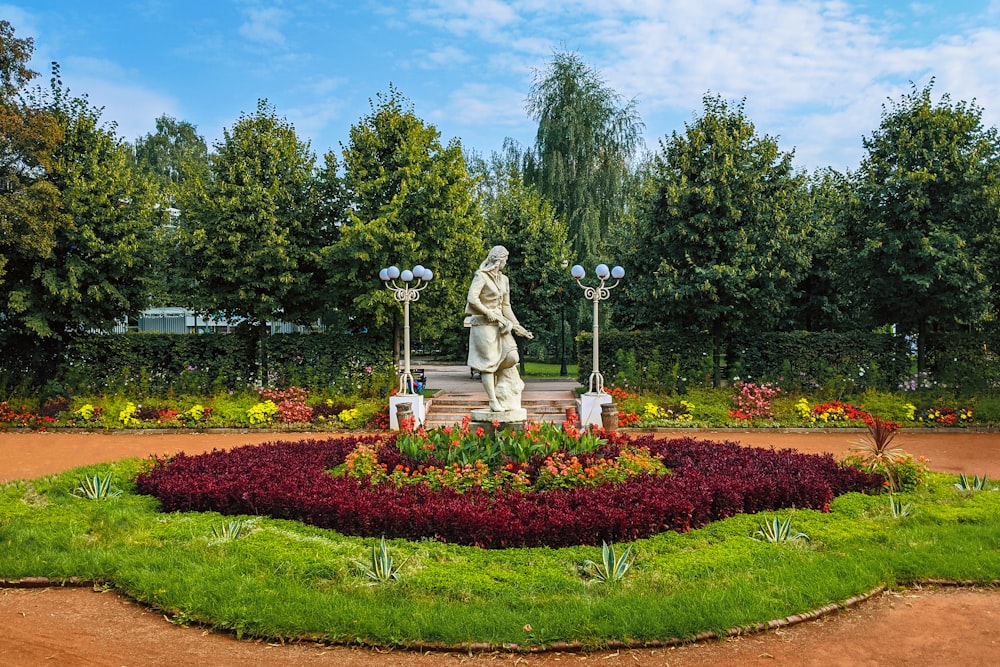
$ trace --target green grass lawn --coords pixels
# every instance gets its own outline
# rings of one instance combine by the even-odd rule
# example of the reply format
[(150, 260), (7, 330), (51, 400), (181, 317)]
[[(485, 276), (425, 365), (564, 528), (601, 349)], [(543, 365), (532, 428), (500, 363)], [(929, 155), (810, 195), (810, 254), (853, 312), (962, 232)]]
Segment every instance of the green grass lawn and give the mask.
[[(524, 377), (547, 378), (560, 378), (561, 364), (546, 363), (526, 361), (524, 365)], [(567, 379), (576, 379), (578, 371), (578, 365), (574, 364), (567, 364)]]
[[(600, 546), (487, 550), (428, 541), (387, 540), (400, 579), (379, 584), (361, 575), (356, 561), (368, 562), (377, 539), (352, 537), (295, 522), (256, 517), (225, 517), (211, 513), (159, 513), (157, 500), (134, 494), (133, 477), (148, 463), (133, 459), (0, 486), (0, 578), (46, 577), (58, 581), (74, 577), (97, 581), (172, 616), (178, 622), (198, 622), (245, 637), (292, 638), (397, 646), (427, 642), (459, 645), (468, 642), (529, 645), (575, 640), (595, 649), (611, 642), (689, 638), (706, 630), (725, 631), (799, 613), (885, 586), (938, 579), (985, 583), (1000, 579), (1000, 491), (958, 492), (951, 475), (931, 474), (926, 486), (897, 498), (911, 505), (910, 516), (894, 518), (886, 498), (849, 494), (833, 501), (830, 512), (784, 511), (764, 516), (739, 516), (684, 534), (669, 532), (632, 543), (633, 564), (620, 583), (600, 583), (585, 575), (584, 560), (600, 561)], [(793, 531), (808, 534), (809, 541), (774, 543), (753, 539), (756, 532), (772, 517), (791, 518)], [(93, 501), (73, 494), (87, 478), (109, 473), (118, 497)], [(238, 519), (241, 535), (226, 539), (227, 526)]]

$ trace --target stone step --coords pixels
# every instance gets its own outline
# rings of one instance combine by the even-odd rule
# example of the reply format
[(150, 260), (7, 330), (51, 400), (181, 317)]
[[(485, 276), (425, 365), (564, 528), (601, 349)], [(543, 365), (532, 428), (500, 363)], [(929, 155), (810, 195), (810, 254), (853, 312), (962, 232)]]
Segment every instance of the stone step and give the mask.
[[(432, 428), (458, 424), (475, 409), (485, 409), (487, 401), (485, 392), (462, 391), (460, 392), (442, 392), (429, 399), (425, 421), (425, 427)], [(541, 395), (526, 392), (522, 397), (521, 406), (528, 412), (528, 421), (545, 422), (560, 424), (565, 420), (566, 409), (577, 406), (576, 397), (573, 392), (557, 392)]]

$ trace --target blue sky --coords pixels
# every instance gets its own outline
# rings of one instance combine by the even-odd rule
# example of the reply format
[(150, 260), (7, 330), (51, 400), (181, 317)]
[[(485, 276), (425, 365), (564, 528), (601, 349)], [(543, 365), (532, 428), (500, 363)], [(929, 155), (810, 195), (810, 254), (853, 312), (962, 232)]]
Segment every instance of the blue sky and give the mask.
[(626, 99), (634, 99), (644, 124), (647, 149), (700, 114), (705, 93), (717, 94), (734, 103), (746, 98), (745, 111), (759, 133), (776, 137), (782, 150), (795, 150), (795, 164), (802, 169), (855, 169), (863, 156), (862, 139), (878, 128), (883, 104), (934, 78), (933, 94), (980, 105), (985, 126), (1000, 126), (1000, 0), (909, 2), (867, 0), (415, 0), (408, 2), (341, 0), (41, 0), (0, 2), (0, 17), (12, 23), (18, 36), (35, 38), (34, 67), (47, 82), (50, 61), (59, 61), (65, 86), (105, 109), (103, 119), (117, 122), (119, 134), (130, 141), (153, 130), (155, 117), (164, 114), (193, 123), (210, 144), (266, 97), (318, 154), (339, 149), (350, 128), (370, 111), (369, 101), (393, 85), (410, 100), (417, 115), (438, 128), (444, 141), (458, 137), (465, 148), (487, 154), (500, 148), (506, 136), (530, 146), (536, 126), (524, 109), (534, 75), (546, 69), (556, 51), (574, 51)]

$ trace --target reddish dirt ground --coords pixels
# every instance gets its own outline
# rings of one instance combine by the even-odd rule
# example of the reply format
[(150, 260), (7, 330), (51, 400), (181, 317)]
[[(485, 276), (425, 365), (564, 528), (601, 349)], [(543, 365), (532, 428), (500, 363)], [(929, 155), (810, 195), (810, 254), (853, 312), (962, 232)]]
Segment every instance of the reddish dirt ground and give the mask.
[[(927, 587), (879, 594), (856, 607), (782, 629), (751, 636), (666, 649), (530, 655), (405, 652), (324, 646), (310, 643), (282, 645), (240, 640), (199, 628), (174, 626), (159, 614), (110, 592), (96, 592), (88, 588), (0, 588), (0, 664), (13, 667), (43, 665), (173, 666), (342, 665), (350, 667), (405, 665), (428, 667), (466, 663), (504, 663), (512, 665), (572, 664), (705, 666), (710, 665), (832, 666), (879, 665), (925, 666), (951, 664), (1000, 665), (1000, 591), (994, 588), (970, 589)], [(194, 453), (251, 443), (318, 437), (313, 435), (264, 433), (0, 433), (0, 481), (35, 478), (92, 463), (182, 451)], [(959, 431), (910, 431), (901, 433), (894, 442), (912, 454), (929, 458), (932, 469), (1000, 478), (1000, 434)], [(750, 432), (682, 431), (683, 435), (841, 455), (861, 436), (856, 432)]]

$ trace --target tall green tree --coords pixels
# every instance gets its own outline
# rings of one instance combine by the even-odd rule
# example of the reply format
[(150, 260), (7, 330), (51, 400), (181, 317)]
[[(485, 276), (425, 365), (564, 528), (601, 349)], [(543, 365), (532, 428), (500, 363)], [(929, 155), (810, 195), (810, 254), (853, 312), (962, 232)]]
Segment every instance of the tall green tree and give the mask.
[(180, 296), (185, 290), (180, 258), (184, 251), (177, 230), (176, 218), (181, 214), (177, 206), (189, 180), (194, 184), (194, 190), (204, 186), (210, 179), (208, 151), (206, 143), (193, 124), (164, 115), (156, 119), (156, 131), (139, 138), (135, 143), (135, 156), (137, 167), (157, 183), (159, 190), (160, 205), (167, 213), (156, 230), (158, 254), (150, 258), (149, 271), (154, 278), (151, 299), (152, 305), (171, 306), (180, 304)]
[(58, 65), (54, 65), (49, 91), (37, 91), (32, 98), (57, 120), (63, 136), (50, 155), (46, 179), (58, 192), (64, 214), (53, 231), (51, 252), (10, 268), (8, 279), (10, 287), (5, 325), (41, 338), (68, 339), (87, 330), (108, 330), (127, 316), (137, 314), (147, 303), (149, 280), (143, 266), (152, 249), (152, 231), (157, 213), (155, 191), (151, 183), (134, 169), (130, 147), (115, 134), (115, 125), (101, 125), (100, 110), (91, 106), (85, 97), (73, 97), (61, 82)]
[(895, 324), (902, 332), (917, 333), (919, 370), (923, 370), (927, 339), (934, 328), (950, 330), (977, 322), (987, 307), (990, 285), (984, 270), (984, 242), (997, 227), (998, 203), (997, 196), (998, 146), (996, 129), (982, 126), (980, 107), (964, 102), (952, 103), (947, 94), (936, 105), (931, 98), (932, 82), (884, 105), (880, 128), (863, 141), (867, 153), (856, 176), (857, 206), (854, 217), (854, 235), (864, 241), (858, 259), (867, 285), (873, 316), (878, 324)]
[(856, 262), (858, 245), (850, 232), (850, 213), (856, 200), (851, 177), (831, 169), (826, 169), (815, 173), (809, 179), (804, 213), (811, 219), (812, 260), (808, 271), (793, 294), (788, 320), (782, 328), (815, 331), (867, 330), (872, 328), (869, 311), (866, 306), (864, 285), (857, 278)]
[(6, 316), (21, 307), (11, 301), (11, 294), (5, 276), (8, 265), (25, 266), (45, 258), (53, 250), (55, 228), (66, 221), (58, 191), (48, 177), (52, 168), (54, 150), (62, 139), (62, 131), (55, 117), (45, 108), (29, 104), (25, 99), (26, 87), (38, 74), (28, 67), (34, 48), (32, 38), (15, 38), (13, 28), (8, 21), (0, 21), (0, 312)]
[(538, 122), (534, 150), (528, 154), (525, 166), (525, 179), (553, 204), (556, 216), (567, 220), (575, 263), (592, 264), (603, 259), (606, 231), (619, 225), (627, 207), (631, 161), (641, 144), (642, 125), (633, 101), (623, 102), (619, 94), (609, 87), (598, 72), (585, 64), (576, 53), (556, 53), (547, 71), (537, 73), (527, 101), (527, 108), (532, 118)]
[[(318, 317), (324, 304), (319, 259), (324, 240), (313, 210), (315, 201), (314, 170), (315, 158), (307, 142), (300, 141), (292, 125), (280, 116), (266, 100), (260, 100), (255, 114), (242, 114), (231, 129), (225, 129), (210, 158), (210, 178), (206, 181), (197, 178), (187, 179), (179, 204), (178, 235), (183, 252), (178, 262), (183, 276), (188, 279), (186, 305), (197, 312), (242, 319), (246, 327), (255, 328), (262, 342), (271, 321), (306, 323)], [(266, 358), (262, 369), (266, 378)]]
[(171, 205), (175, 202), (179, 189), (185, 180), (192, 178), (207, 180), (209, 173), (208, 149), (204, 138), (198, 134), (196, 126), (186, 121), (181, 121), (166, 115), (157, 118), (155, 122), (156, 130), (138, 139), (135, 144), (136, 161), (140, 169), (154, 177), (160, 186), (166, 200)]
[[(572, 347), (572, 338), (565, 319), (574, 309), (577, 301), (569, 291), (571, 287), (568, 265), (570, 254), (567, 227), (564, 221), (556, 216), (552, 207), (535, 188), (524, 183), (521, 170), (522, 153), (514, 143), (508, 139), (502, 152), (492, 154), (489, 160), (477, 159), (472, 162), (473, 172), (477, 178), (477, 193), (486, 224), (485, 235), (489, 245), (504, 245), (511, 253), (508, 263), (512, 297), (520, 323), (535, 334), (534, 340), (527, 345), (534, 356), (558, 355)], [(567, 346), (566, 335), (571, 341)]]
[(674, 325), (710, 332), (713, 339), (714, 383), (719, 384), (721, 355), (732, 335), (744, 327), (770, 327), (779, 323), (794, 289), (811, 262), (808, 219), (801, 214), (804, 179), (793, 171), (791, 153), (780, 152), (776, 140), (758, 134), (744, 112), (744, 102), (732, 107), (718, 96), (705, 95), (703, 114), (664, 141), (656, 158), (655, 188), (647, 217), (637, 225), (635, 268), (629, 290), (635, 303), (644, 307), (644, 322)]
[(342, 163), (330, 152), (320, 176), (332, 217), (327, 226), (335, 230), (337, 236), (327, 252), (330, 291), (340, 312), (351, 313), (353, 327), (384, 328), (400, 307), (378, 280), (378, 271), (391, 263), (407, 269), (418, 263), (435, 272), (432, 284), (420, 295), (420, 306), (411, 309), (411, 326), (414, 330), (414, 340), (447, 338), (452, 348), (460, 344), (465, 299), (471, 277), (485, 255), (482, 218), (475, 206), (473, 183), (458, 139), (442, 145), (439, 131), (416, 116), (408, 101), (392, 86), (387, 94), (379, 94), (371, 104), (371, 113), (352, 126), (348, 144), (342, 147)]

